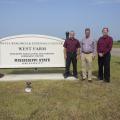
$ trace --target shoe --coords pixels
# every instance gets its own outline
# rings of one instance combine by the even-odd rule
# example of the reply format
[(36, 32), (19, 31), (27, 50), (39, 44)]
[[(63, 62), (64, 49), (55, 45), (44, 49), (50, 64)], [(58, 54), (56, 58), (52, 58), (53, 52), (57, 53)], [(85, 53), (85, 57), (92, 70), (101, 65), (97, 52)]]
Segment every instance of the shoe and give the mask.
[(65, 79), (68, 78), (68, 75), (65, 74), (63, 75)]
[(110, 81), (108, 80), (104, 80), (105, 83), (110, 83)]
[(92, 83), (92, 80), (88, 80), (89, 83)]
[(86, 80), (86, 77), (82, 77), (82, 81)]
[(78, 79), (78, 76), (76, 75), (73, 76), (77, 79)]
[(65, 79), (69, 77), (67, 76), (66, 74), (64, 77)]
[(0, 77), (1, 79), (4, 75), (5, 74), (1, 74), (0, 72)]
[(99, 78), (98, 76), (98, 80), (101, 81), (103, 81), (103, 78)]
[(82, 81), (85, 81), (84, 77), (83, 79), (82, 77)]

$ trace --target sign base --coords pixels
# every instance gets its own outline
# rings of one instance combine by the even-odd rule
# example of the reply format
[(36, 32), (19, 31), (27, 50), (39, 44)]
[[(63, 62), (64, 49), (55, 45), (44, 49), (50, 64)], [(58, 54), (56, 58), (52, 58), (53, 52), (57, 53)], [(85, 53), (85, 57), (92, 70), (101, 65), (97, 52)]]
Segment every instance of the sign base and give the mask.
[(72, 76), (67, 78), (67, 79), (64, 78), (62, 73), (42, 73), (38, 74), (7, 74), (3, 76), (5, 77), (0, 78), (1, 83), (3, 81), (28, 81), (31, 80), (29, 81), (43, 80), (78, 80), (76, 78), (72, 77)]

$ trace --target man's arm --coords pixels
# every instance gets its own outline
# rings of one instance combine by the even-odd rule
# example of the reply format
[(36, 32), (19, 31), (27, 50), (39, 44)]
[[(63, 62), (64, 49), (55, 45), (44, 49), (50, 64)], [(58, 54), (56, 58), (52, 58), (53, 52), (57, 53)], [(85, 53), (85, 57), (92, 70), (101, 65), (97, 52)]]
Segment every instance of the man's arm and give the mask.
[(113, 43), (113, 38), (111, 37), (110, 36), (109, 41), (107, 44), (108, 44), (106, 49), (104, 50), (106, 51), (102, 54), (106, 54), (106, 53), (111, 51)]
[(66, 48), (64, 48), (64, 59), (68, 58), (67, 57)]
[(97, 45), (94, 39), (93, 44), (93, 59), (95, 59), (96, 53), (96, 49)]
[(80, 57), (80, 48), (78, 48), (77, 51), (77, 58), (75, 59), (79, 59)]
[(112, 50), (113, 43), (113, 39), (114, 38), (110, 37), (109, 43), (108, 47), (109, 45), (107, 52), (108, 50), (108, 52)]
[(78, 48), (77, 51), (77, 55), (80, 55), (80, 48)]
[(99, 52), (99, 39), (97, 42), (97, 48), (96, 49), (98, 54)]
[(80, 56), (82, 53), (82, 47), (83, 49), (82, 44), (82, 40), (80, 43)]
[(67, 44), (66, 39), (63, 46), (64, 48), (64, 59), (68, 58), (67, 57)]
[(102, 53), (100, 47), (101, 47), (99, 42), (101, 39), (100, 37), (97, 43), (97, 52), (99, 56), (99, 57), (103, 57), (104, 56), (104, 52), (102, 50)]

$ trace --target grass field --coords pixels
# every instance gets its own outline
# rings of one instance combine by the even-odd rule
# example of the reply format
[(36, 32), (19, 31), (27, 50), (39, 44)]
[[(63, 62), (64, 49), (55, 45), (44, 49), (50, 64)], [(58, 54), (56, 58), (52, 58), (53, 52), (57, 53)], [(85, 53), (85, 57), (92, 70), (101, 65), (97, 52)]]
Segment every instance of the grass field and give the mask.
[[(93, 83), (89, 83), (86, 81), (83, 82), (79, 80), (80, 81), (37, 81), (32, 82), (32, 93), (28, 94), (24, 92), (25, 84), (25, 82), (0, 82), (0, 120), (120, 120), (120, 58), (116, 57), (114, 57), (111, 61), (111, 83), (101, 83), (96, 80), (93, 81)], [(94, 61), (94, 70), (93, 68), (94, 75), (97, 75), (97, 61), (98, 60)], [(9, 70), (2, 70), (2, 72), (7, 72), (9, 73), (13, 71)], [(78, 65), (79, 73), (81, 68), (80, 62)]]
[(114, 40), (113, 45), (113, 47), (116, 48), (120, 48), (120, 42), (115, 42)]

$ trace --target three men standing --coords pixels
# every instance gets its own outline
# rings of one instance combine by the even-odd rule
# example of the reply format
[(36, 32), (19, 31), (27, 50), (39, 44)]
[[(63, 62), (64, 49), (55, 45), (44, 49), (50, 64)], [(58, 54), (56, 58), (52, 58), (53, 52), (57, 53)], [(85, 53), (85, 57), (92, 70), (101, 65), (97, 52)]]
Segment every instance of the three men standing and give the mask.
[[(75, 40), (75, 35), (74, 31), (71, 31), (69, 34), (69, 38), (65, 40), (63, 47), (64, 47), (64, 57), (66, 61), (66, 67), (64, 77), (67, 78), (70, 74), (70, 65), (72, 61), (73, 67), (73, 76), (76, 78), (78, 78), (77, 73), (77, 60), (80, 56), (81, 57), (82, 69), (82, 78), (84, 81), (87, 77), (89, 82), (92, 82), (92, 63), (95, 58), (96, 52), (96, 43), (92, 37), (91, 38), (90, 32), (90, 28), (86, 28), (85, 31), (85, 38), (82, 39), (81, 44), (76, 38)], [(108, 34), (109, 31), (108, 28), (103, 28), (102, 32), (103, 34), (103, 36), (99, 38), (98, 42), (97, 43), (98, 62), (98, 79), (100, 80), (104, 80), (106, 82), (110, 82), (110, 60), (111, 56), (110, 52), (112, 48), (113, 41), (112, 36), (111, 38)], [(81, 51), (80, 49), (81, 46)]]
[(88, 81), (91, 82), (92, 82), (92, 61), (94, 60), (96, 52), (96, 46), (95, 42), (91, 36), (90, 35), (90, 30), (91, 29), (87, 28), (85, 30), (85, 38), (82, 39), (81, 44), (81, 53), (80, 51), (81, 55), (82, 69), (82, 79), (85, 80), (88, 76)]
[(98, 68), (99, 66), (98, 71), (98, 78), (99, 80), (103, 80), (103, 78), (105, 82), (110, 82), (110, 60), (111, 56), (110, 52), (112, 48), (113, 41), (112, 36), (111, 38), (108, 34), (109, 31), (108, 28), (103, 28), (102, 32), (103, 34), (103, 36), (99, 38), (97, 45), (98, 59)]

